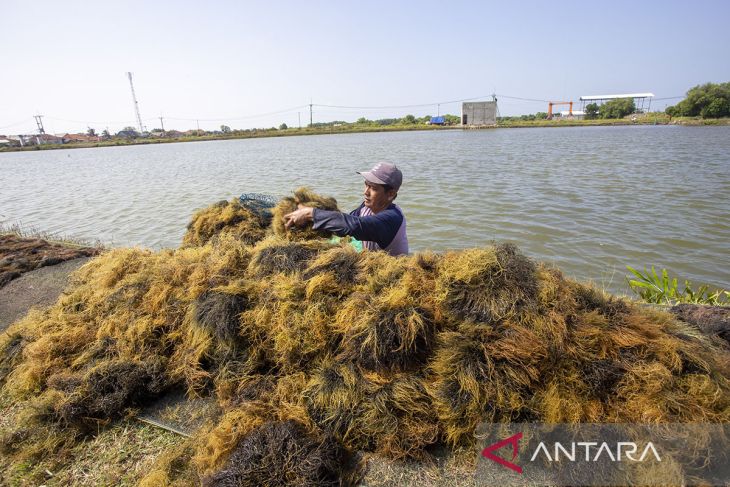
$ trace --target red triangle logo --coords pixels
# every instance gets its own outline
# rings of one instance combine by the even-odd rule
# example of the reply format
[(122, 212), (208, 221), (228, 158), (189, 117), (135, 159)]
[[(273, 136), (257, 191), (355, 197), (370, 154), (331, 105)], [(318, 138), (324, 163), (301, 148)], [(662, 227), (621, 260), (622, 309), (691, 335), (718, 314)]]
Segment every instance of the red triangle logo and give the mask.
[(521, 467), (494, 454), (493, 452), (507, 445), (512, 445), (512, 450), (513, 452), (511, 460), (515, 459), (518, 453), (519, 441), (524, 436), (521, 432), (510, 437), (493, 444), (487, 447), (482, 450), (482, 456), (493, 461), (518, 473), (522, 474), (522, 469)]

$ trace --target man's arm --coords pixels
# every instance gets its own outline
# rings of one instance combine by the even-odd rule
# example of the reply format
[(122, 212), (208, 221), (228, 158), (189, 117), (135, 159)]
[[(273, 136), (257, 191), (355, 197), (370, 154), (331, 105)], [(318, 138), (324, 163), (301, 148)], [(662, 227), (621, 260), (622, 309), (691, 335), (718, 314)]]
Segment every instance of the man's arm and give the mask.
[(403, 220), (403, 216), (397, 208), (391, 207), (377, 214), (361, 217), (354, 214), (347, 214), (336, 211), (331, 211), (319, 209), (314, 209), (312, 215), (313, 229), (330, 231), (339, 236), (350, 235), (362, 241), (375, 241), (383, 250), (388, 246), (396, 235)]

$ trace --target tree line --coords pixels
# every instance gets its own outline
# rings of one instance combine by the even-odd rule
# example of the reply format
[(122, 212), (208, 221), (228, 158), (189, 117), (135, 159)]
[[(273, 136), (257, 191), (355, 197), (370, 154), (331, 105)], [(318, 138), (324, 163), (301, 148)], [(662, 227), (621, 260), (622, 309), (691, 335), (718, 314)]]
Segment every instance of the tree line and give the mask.
[(686, 94), (686, 98), (675, 105), (666, 108), (665, 112), (672, 117), (679, 116), (710, 118), (718, 118), (730, 116), (730, 82), (723, 83), (708, 83), (691, 88)]

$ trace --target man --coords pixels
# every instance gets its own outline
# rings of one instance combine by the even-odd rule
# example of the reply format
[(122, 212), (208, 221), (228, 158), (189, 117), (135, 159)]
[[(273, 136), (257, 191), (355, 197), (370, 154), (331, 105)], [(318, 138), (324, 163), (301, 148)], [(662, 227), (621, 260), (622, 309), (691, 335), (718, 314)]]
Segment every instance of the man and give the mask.
[(335, 211), (330, 211), (299, 205), (298, 209), (284, 216), (286, 228), (294, 226), (302, 227), (312, 222), (312, 229), (330, 231), (339, 236), (351, 236), (363, 242), (363, 248), (370, 250), (383, 250), (394, 256), (407, 254), (409, 249), (406, 232), (406, 221), (402, 210), (392, 202), (396, 197), (402, 182), (402, 173), (394, 164), (379, 162), (368, 172), (357, 172), (365, 178), (364, 200), (358, 208), (348, 214)]

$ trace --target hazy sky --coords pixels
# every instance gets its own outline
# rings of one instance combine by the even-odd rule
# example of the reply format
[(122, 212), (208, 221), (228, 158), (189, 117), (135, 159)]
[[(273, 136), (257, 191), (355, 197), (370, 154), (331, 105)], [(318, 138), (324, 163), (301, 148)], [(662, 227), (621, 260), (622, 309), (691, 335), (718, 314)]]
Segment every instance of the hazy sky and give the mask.
[[(2, 0), (0, 11), (0, 134), (28, 133), (35, 129), (33, 114), (43, 114), (47, 132), (85, 131), (87, 126), (115, 131), (136, 123), (126, 71), (132, 71), (141, 113), (148, 130), (160, 126), (156, 117), (165, 116), (165, 128), (190, 129), (199, 118), (201, 128), (212, 129), (224, 124), (237, 128), (277, 126), (283, 122), (296, 127), (300, 111), (302, 124), (308, 123), (308, 104), (369, 107), (433, 104), (419, 107), (376, 109), (314, 108), (314, 121), (436, 114), (438, 102), (496, 94), (533, 99), (578, 99), (581, 95), (651, 91), (659, 98), (683, 95), (689, 87), (706, 82), (730, 82), (730, 5), (729, 1), (493, 2), (299, 1), (259, 2), (210, 1), (104, 2)], [(545, 103), (499, 98), (500, 114), (507, 115), (546, 111)], [(459, 102), (440, 106), (441, 113), (460, 113)], [(664, 100), (652, 105), (661, 109), (678, 100)]]

